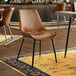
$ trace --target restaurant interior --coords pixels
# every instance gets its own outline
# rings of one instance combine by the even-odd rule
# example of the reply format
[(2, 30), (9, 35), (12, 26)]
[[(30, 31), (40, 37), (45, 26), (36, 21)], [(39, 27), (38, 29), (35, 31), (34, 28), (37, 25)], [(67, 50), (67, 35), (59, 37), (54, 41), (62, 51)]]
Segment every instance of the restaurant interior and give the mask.
[(73, 56), (76, 56), (76, 34), (75, 36), (76, 28), (76, 0), (0, 0), (0, 76), (76, 76), (76, 57)]

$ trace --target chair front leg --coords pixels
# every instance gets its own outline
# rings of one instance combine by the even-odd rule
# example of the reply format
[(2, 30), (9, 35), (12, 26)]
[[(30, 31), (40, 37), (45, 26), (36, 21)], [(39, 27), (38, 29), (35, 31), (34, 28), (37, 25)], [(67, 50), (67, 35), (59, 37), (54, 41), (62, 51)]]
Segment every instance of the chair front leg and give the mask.
[(34, 38), (33, 46), (33, 50), (32, 61), (32, 69), (34, 65), (34, 61), (35, 49), (35, 42), (36, 40)]
[(23, 37), (19, 50), (18, 55), (16, 61), (18, 61), (19, 56), (21, 52), (22, 47), (24, 42), (24, 38)]
[(56, 64), (57, 62), (57, 60), (55, 48), (53, 39), (50, 40), (52, 40), (52, 44), (54, 53)]

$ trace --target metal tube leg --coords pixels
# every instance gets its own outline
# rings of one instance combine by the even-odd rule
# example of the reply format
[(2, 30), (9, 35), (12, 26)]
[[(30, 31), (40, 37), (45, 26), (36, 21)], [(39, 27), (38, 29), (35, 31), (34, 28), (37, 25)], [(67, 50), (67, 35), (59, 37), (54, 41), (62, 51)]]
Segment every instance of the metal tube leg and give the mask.
[[(66, 23), (67, 20), (65, 16), (64, 17), (64, 22)], [(67, 27), (65, 23), (65, 29)]]
[(23, 37), (19, 50), (18, 55), (16, 60), (18, 61), (19, 56), (21, 52), (22, 47), (23, 45), (24, 39)]
[(52, 40), (52, 44), (54, 53), (56, 64), (57, 62), (57, 60), (55, 48), (53, 39), (50, 40)]
[(34, 60), (35, 48), (35, 38), (34, 40), (33, 46), (33, 50), (32, 61), (32, 69), (34, 64)]
[(6, 31), (5, 25), (3, 25), (5, 35), (5, 39), (7, 43)]
[(9, 33), (10, 31), (11, 38), (13, 38), (11, 30), (9, 25), (8, 24)]
[(39, 57), (41, 57), (41, 41), (40, 39), (39, 51)]
[(72, 20), (71, 22), (72, 18), (70, 16), (69, 23), (67, 34), (66, 42), (65, 49), (65, 53), (64, 58), (66, 58), (67, 49), (68, 45), (69, 37), (71, 24)]
[(64, 15), (64, 20), (66, 23), (66, 17)]
[(53, 13), (51, 11), (51, 21), (53, 21)]
[(60, 17), (61, 16), (57, 15), (57, 19), (58, 29), (59, 27), (60, 21)]

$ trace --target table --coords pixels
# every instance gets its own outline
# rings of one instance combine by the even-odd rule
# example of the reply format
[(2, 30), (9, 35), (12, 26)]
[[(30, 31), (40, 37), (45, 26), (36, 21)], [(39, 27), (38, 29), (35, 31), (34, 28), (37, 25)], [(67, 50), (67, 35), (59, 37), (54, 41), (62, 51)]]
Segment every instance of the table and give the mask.
[(62, 16), (68, 17), (69, 19), (69, 23), (67, 31), (66, 43), (65, 47), (65, 51), (64, 58), (66, 58), (67, 49), (69, 40), (70, 29), (72, 21), (73, 17), (72, 19), (73, 16), (76, 17), (76, 12), (66, 11), (57, 11), (56, 14)]

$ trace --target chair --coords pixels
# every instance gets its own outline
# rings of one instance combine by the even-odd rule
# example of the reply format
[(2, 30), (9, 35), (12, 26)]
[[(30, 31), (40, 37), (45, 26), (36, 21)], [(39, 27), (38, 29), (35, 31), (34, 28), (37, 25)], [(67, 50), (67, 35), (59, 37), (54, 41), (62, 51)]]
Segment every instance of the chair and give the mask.
[[(51, 16), (53, 19), (53, 12), (54, 14), (58, 11), (64, 11), (65, 9), (65, 3), (59, 3), (55, 6), (57, 7), (51, 10)], [(57, 14), (57, 21), (59, 21), (59, 16)]]
[(34, 58), (35, 48), (35, 44), (36, 40), (40, 41), (40, 47), (39, 56), (41, 56), (41, 40), (45, 40), (51, 38), (54, 52), (56, 64), (57, 62), (56, 52), (55, 49), (53, 39), (56, 35), (56, 32), (48, 30), (45, 29), (42, 25), (40, 17), (36, 9), (28, 9), (26, 10), (22, 9), (24, 10), (19, 10), (19, 14), (20, 24), (20, 30), (23, 37), (21, 45), (18, 53), (17, 60), (18, 62), (19, 55), (20, 55), (24, 40), (25, 39), (33, 39), (34, 41), (33, 45), (33, 49), (32, 62), (32, 68), (34, 64)]
[(3, 27), (4, 28), (5, 38), (7, 42), (6, 32), (6, 28), (4, 27), (8, 26), (8, 28), (12, 39), (12, 33), (9, 25), (10, 23), (11, 18), (14, 11), (14, 8), (7, 8), (9, 9), (5, 9), (4, 12), (4, 16), (2, 20), (0, 22), (0, 27)]

